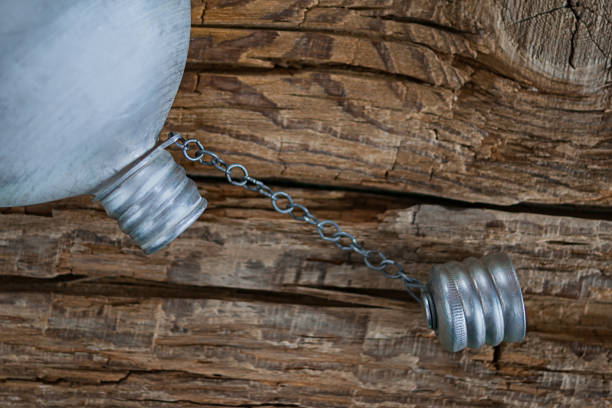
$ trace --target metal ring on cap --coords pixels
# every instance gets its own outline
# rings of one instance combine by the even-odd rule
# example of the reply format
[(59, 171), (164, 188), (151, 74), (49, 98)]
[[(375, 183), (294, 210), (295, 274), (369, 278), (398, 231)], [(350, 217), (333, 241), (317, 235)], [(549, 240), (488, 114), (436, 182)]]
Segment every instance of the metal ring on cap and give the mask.
[(443, 348), (450, 351), (459, 351), (467, 347), (467, 324), (463, 310), (463, 306), (455, 280), (449, 277), (444, 265), (435, 265), (430, 272), (430, 280), (427, 286), (429, 292), (430, 292), (436, 314), (437, 327), (436, 332), (439, 341)]
[(467, 272), (463, 264), (456, 262), (450, 262), (445, 265), (450, 276), (456, 283), (463, 307), (463, 311), (465, 316), (467, 333), (467, 343), (470, 348), (479, 348), (485, 343), (485, 321), (482, 303), (480, 297)]

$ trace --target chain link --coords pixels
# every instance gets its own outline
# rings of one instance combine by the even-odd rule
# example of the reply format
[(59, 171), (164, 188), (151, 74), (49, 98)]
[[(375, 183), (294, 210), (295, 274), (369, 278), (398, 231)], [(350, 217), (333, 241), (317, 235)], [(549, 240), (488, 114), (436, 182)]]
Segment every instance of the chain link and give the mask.
[(315, 227), (321, 239), (325, 241), (334, 243), (341, 250), (354, 252), (363, 257), (364, 264), (370, 269), (381, 272), (386, 277), (392, 279), (401, 279), (407, 292), (420, 304), (421, 300), (416, 290), (422, 291), (425, 286), (417, 279), (407, 276), (402, 267), (394, 260), (389, 259), (378, 250), (368, 249), (359, 244), (356, 238), (348, 232), (342, 231), (336, 222), (329, 220), (320, 220), (309, 211), (305, 206), (294, 202), (292, 197), (288, 193), (281, 191), (275, 191), (259, 180), (249, 176), (247, 169), (241, 164), (228, 164), (216, 154), (205, 149), (199, 140), (195, 139), (186, 140), (176, 133), (170, 132), (168, 138), (179, 136), (175, 143), (182, 151), (185, 158), (190, 161), (213, 167), (225, 174), (227, 181), (231, 184), (262, 195), (270, 199), (274, 210), (282, 214), (289, 214), (293, 219), (305, 222)]

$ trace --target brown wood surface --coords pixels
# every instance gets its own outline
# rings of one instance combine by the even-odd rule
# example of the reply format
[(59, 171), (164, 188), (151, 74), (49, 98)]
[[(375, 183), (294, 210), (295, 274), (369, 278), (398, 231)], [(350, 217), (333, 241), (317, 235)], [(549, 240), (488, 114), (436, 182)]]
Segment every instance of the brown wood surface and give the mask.
[(553, 1), (213, 0), (192, 2), (192, 38), (187, 71), (166, 128), (198, 139), (230, 161), (244, 163), (252, 174), (291, 194), (320, 218), (333, 218), (368, 247), (379, 248), (423, 281), (432, 264), (504, 249), (515, 263), (527, 305), (527, 336), (523, 342), (454, 353), (441, 351), (417, 304), (403, 292), (400, 284), (367, 269), (358, 258), (318, 239), (312, 228), (271, 211), (268, 200), (226, 184), (215, 172), (182, 161), (210, 204), (203, 216), (169, 247), (146, 257), (87, 196), (36, 206), (0, 210), (0, 406), (13, 407), (541, 407), (612, 407), (612, 194), (611, 22), (610, 1)]

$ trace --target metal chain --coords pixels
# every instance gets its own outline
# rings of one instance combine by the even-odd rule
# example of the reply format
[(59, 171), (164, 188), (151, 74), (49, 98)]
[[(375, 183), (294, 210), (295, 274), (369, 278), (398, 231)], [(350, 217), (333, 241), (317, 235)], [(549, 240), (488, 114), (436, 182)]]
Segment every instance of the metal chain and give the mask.
[(216, 154), (205, 149), (199, 140), (195, 139), (186, 140), (178, 134), (172, 132), (167, 136), (171, 138), (178, 137), (175, 143), (181, 150), (187, 160), (200, 163), (207, 166), (211, 166), (224, 173), (229, 183), (260, 194), (270, 199), (274, 210), (282, 214), (287, 214), (296, 220), (305, 222), (315, 227), (320, 237), (325, 241), (334, 243), (340, 249), (346, 251), (352, 251), (362, 256), (365, 264), (370, 269), (381, 272), (386, 277), (392, 279), (402, 279), (405, 289), (417, 302), (421, 303), (420, 296), (415, 293), (417, 289), (421, 291), (426, 287), (418, 280), (406, 275), (402, 267), (394, 260), (389, 259), (378, 250), (368, 249), (359, 244), (354, 236), (342, 230), (336, 222), (329, 220), (320, 220), (309, 211), (305, 206), (294, 202), (292, 197), (288, 193), (281, 191), (275, 191), (259, 180), (249, 176), (247, 169), (241, 164), (228, 164)]

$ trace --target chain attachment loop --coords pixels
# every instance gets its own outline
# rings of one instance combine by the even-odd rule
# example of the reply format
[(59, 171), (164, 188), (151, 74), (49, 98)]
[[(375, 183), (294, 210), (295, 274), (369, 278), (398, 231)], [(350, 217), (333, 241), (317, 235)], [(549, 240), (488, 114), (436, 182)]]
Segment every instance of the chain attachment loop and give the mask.
[[(322, 240), (333, 243), (341, 250), (354, 252), (362, 256), (365, 265), (370, 269), (381, 272), (385, 277), (392, 279), (402, 279), (405, 289), (418, 303), (422, 303), (421, 297), (417, 295), (417, 290), (422, 292), (426, 286), (418, 280), (406, 275), (402, 267), (394, 260), (388, 259), (378, 250), (364, 248), (352, 234), (341, 230), (337, 223), (331, 220), (320, 220), (311, 213), (309, 209), (302, 205), (294, 202), (292, 196), (282, 191), (275, 191), (264, 183), (250, 176), (245, 166), (235, 163), (229, 165), (215, 153), (206, 150), (198, 139), (185, 139), (176, 133), (171, 132), (167, 137), (178, 137), (174, 144), (181, 149), (184, 157), (191, 162), (198, 162), (204, 165), (213, 167), (224, 174), (230, 184), (241, 187), (249, 191), (256, 192), (270, 199), (273, 209), (278, 213), (287, 214), (296, 220), (305, 222), (315, 227), (317, 232)], [(243, 175), (234, 174), (234, 170), (239, 170)], [(284, 206), (278, 202), (286, 202)], [(208, 161), (202, 158), (209, 157)]]
[[(200, 141), (196, 139), (189, 139), (184, 142), (182, 147), (183, 153), (186, 159), (193, 162), (200, 161), (204, 154), (204, 148)], [(189, 147), (193, 144), (197, 145), (197, 149), (195, 152), (195, 156), (191, 156), (188, 152), (192, 149)]]

